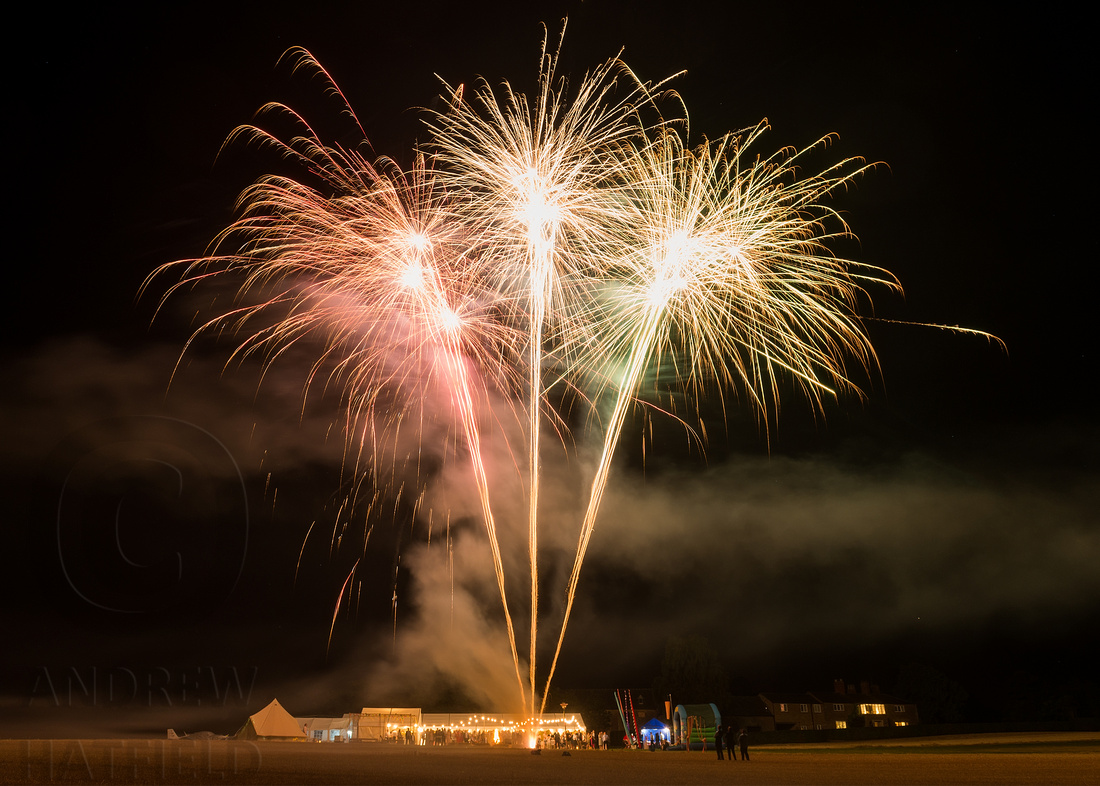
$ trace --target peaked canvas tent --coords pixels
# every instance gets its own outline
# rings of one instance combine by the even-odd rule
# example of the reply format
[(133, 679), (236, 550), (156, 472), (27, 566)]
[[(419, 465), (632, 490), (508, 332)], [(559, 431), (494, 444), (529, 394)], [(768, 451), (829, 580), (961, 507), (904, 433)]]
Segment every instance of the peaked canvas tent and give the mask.
[(282, 706), (275, 698), (269, 705), (249, 718), (236, 735), (236, 739), (251, 740), (305, 740), (306, 736), (297, 722)]

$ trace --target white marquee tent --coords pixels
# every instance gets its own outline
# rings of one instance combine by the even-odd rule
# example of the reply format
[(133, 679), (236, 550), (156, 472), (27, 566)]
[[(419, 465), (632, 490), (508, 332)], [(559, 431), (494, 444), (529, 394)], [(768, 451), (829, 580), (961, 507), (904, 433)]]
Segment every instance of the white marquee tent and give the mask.
[(421, 725), (421, 708), (409, 708), (389, 707), (387, 708), (363, 708), (360, 715), (358, 739), (366, 741), (378, 741), (387, 739), (399, 731), (403, 733), (405, 729), (414, 729)]

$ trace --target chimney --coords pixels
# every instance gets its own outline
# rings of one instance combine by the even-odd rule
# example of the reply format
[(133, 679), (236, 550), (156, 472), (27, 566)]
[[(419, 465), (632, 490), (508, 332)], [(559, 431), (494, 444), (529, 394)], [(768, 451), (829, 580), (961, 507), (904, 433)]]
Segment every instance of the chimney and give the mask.
[(840, 694), (845, 694), (845, 684), (843, 679), (838, 678), (834, 680), (834, 692)]
[(860, 693), (864, 695), (870, 695), (870, 683), (866, 680), (862, 680), (860, 683)]

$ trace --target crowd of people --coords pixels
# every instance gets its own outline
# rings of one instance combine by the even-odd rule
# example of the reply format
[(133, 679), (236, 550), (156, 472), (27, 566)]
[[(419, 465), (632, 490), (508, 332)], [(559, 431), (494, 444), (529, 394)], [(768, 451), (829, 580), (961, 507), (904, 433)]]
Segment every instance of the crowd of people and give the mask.
[[(509, 745), (528, 746), (531, 740), (525, 732), (516, 732), (501, 730), (490, 732), (479, 730), (435, 727), (418, 729), (408, 728), (390, 731), (389, 739), (400, 744), (424, 746), (440, 746), (456, 744)], [(604, 730), (599, 732), (578, 730), (564, 731), (553, 731), (539, 731), (534, 741), (536, 749), (580, 750), (585, 748), (605, 750), (609, 748), (610, 734)]]
[[(486, 744), (522, 745), (523, 735), (510, 732), (487, 733), (481, 730), (466, 730), (439, 728), (428, 728), (417, 730), (407, 729), (391, 731), (390, 738), (396, 742), (413, 745)], [(573, 750), (590, 749), (608, 750), (611, 735), (606, 731), (555, 731), (548, 730), (537, 733), (534, 746), (538, 750)], [(739, 749), (742, 760), (748, 760), (748, 737), (745, 729), (736, 730), (733, 725), (717, 726), (712, 739), (720, 761), (727, 752), (729, 760), (736, 760)], [(667, 750), (670, 746), (670, 741), (662, 735), (653, 734), (638, 740), (624, 735), (623, 744), (629, 748), (644, 748), (648, 750)], [(709, 740), (704, 736), (704, 751)]]
[(552, 732), (548, 731), (539, 733), (536, 740), (536, 749), (555, 749), (576, 750), (585, 748), (607, 750), (610, 736), (606, 731), (597, 732), (593, 731), (584, 732), (580, 731)]

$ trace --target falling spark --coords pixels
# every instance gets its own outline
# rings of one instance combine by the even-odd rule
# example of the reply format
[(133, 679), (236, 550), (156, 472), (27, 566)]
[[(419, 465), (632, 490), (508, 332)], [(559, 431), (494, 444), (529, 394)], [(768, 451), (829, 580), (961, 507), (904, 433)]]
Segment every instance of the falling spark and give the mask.
[[(267, 104), (260, 113), (288, 118), (301, 130), (288, 141), (256, 125), (242, 126), (230, 135), (274, 150), (308, 177), (263, 176), (241, 194), (240, 217), (217, 237), (211, 255), (162, 267), (142, 287), (167, 270), (180, 277), (164, 295), (230, 278), (238, 289), (235, 306), (200, 325), (183, 350), (205, 335), (240, 335), (229, 362), (257, 356), (266, 371), (294, 347), (308, 344), (316, 354), (306, 373), (303, 400), (315, 384), (338, 392), (344, 414), (345, 462), (354, 488), (337, 515), (332, 547), (338, 549), (358, 490), (368, 483), (389, 489), (396, 513), (407, 490), (417, 516), (425, 496), (400, 475), (404, 467), (421, 474), (421, 450), (402, 456), (398, 433), (446, 418), (445, 452), (468, 452), (523, 706), (536, 706), (536, 652), (539, 609), (539, 493), (543, 418), (565, 435), (565, 419), (547, 403), (547, 390), (563, 383), (595, 406), (610, 403), (610, 414), (600, 422), (602, 447), (581, 524), (557, 643), (541, 697), (544, 710), (623, 425), (632, 408), (647, 397), (645, 380), (668, 377), (696, 401), (707, 391), (745, 396), (766, 428), (777, 416), (781, 386), (792, 383), (819, 409), (826, 397), (861, 394), (854, 377), (878, 366), (860, 314), (873, 289), (901, 290), (889, 272), (836, 257), (832, 241), (852, 237), (848, 225), (825, 201), (868, 169), (861, 159), (846, 159), (812, 174), (811, 156), (826, 148), (831, 138), (764, 157), (754, 153), (767, 123), (690, 147), (686, 111), (669, 122), (659, 115), (659, 84), (643, 83), (616, 57), (586, 75), (573, 88), (557, 74), (558, 56), (544, 37), (536, 93), (530, 100), (509, 85), (445, 88), (446, 109), (425, 118), (431, 138), (407, 171), (366, 147), (327, 146), (301, 116), (282, 104)], [(522, 676), (481, 434), (498, 400), (511, 407), (526, 429), (530, 634), (527, 685)], [(334, 81), (308, 52), (295, 48), (284, 56), (320, 77), (365, 138), (362, 128)], [(328, 638), (358, 566), (358, 559), (342, 585)], [(449, 512), (447, 514), (448, 569), (454, 582)]]
[[(353, 579), (359, 561), (358, 559), (349, 572), (342, 586), (336, 602), (334, 605), (332, 620), (328, 637), (326, 648), (330, 647), (338, 613), (343, 601), (345, 593), (349, 584)], [(396, 593), (394, 601), (396, 606)]]

